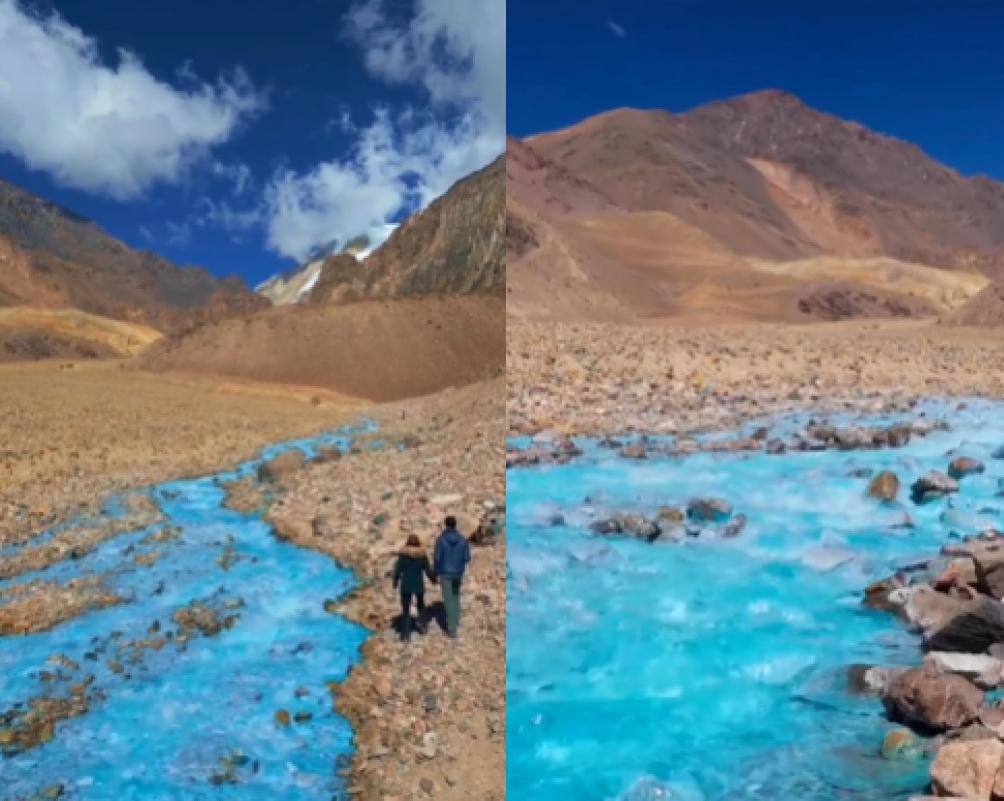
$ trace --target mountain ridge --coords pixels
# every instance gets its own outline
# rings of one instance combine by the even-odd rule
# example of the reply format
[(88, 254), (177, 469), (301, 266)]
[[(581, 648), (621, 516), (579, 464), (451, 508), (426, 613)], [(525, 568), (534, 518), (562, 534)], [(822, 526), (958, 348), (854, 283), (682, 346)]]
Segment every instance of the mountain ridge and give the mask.
[[(601, 113), (566, 128), (508, 142), (513, 162), (525, 166), (507, 170), (510, 298), (515, 316), (546, 316), (561, 304), (560, 316), (630, 319), (712, 313), (710, 302), (732, 289), (753, 293), (749, 314), (759, 319), (807, 319), (805, 308), (847, 309), (848, 316), (899, 314), (929, 316), (949, 311), (986, 282), (1004, 275), (1004, 184), (982, 176), (968, 177), (938, 163), (914, 145), (812, 108), (790, 93), (768, 90), (703, 105), (681, 114), (623, 108)], [(813, 276), (793, 270), (763, 270), (754, 262), (805, 263), (824, 257), (846, 260), (837, 284), (826, 286), (827, 301), (821, 305)], [(869, 280), (866, 294), (860, 285), (875, 259), (890, 259), (902, 266), (882, 271), (883, 286)], [(585, 200), (591, 187), (601, 187), (612, 208), (602, 209)], [(926, 267), (958, 273), (946, 290)], [(690, 292), (700, 279), (720, 287), (713, 292)], [(555, 185), (578, 187), (555, 203)], [(934, 304), (910, 294), (920, 285), (924, 296), (947, 298)], [(548, 300), (560, 288), (579, 301)], [(662, 226), (643, 222), (645, 215), (664, 215)], [(909, 290), (898, 285), (900, 276), (909, 276)], [(701, 309), (687, 305), (700, 296)]]

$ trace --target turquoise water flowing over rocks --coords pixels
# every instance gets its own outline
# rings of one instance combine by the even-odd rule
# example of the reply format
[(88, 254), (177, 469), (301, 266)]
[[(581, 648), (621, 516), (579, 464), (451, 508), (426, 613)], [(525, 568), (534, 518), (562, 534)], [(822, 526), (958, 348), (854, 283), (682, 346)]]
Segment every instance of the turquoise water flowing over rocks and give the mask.
[[(912, 421), (920, 414), (947, 421), (951, 429), (913, 438), (905, 447), (874, 450), (690, 455), (626, 459), (594, 442), (578, 441), (585, 453), (567, 464), (508, 470), (506, 491), (509, 517), (507, 629), (507, 794), (518, 801), (778, 801), (890, 801), (924, 790), (929, 765), (921, 759), (891, 760), (879, 756), (883, 737), (891, 728), (877, 699), (850, 693), (847, 669), (854, 664), (913, 665), (920, 663), (919, 640), (891, 615), (862, 607), (863, 590), (869, 583), (935, 555), (943, 544), (991, 526), (1004, 529), (1004, 460), (992, 456), (1004, 443), (1004, 405), (975, 401), (962, 406), (930, 404), (910, 415), (862, 420), (831, 418), (831, 422), (883, 425)], [(748, 521), (738, 537), (724, 538), (721, 526), (707, 526), (701, 536), (656, 542), (591, 533), (590, 525), (617, 512), (639, 512), (653, 519), (666, 506), (682, 509), (695, 497), (723, 498)], [(987, 470), (961, 480), (959, 494), (918, 506), (910, 501), (909, 486), (929, 469), (944, 471), (957, 453), (981, 459)], [(902, 480), (898, 505), (882, 504), (867, 496), (868, 477), (888, 468)], [(772, 437), (804, 429), (808, 416), (767, 422)]]
[[(354, 587), (354, 577), (327, 557), (283, 543), (257, 515), (245, 516), (223, 508), (225, 483), (254, 475), (263, 462), (295, 447), (311, 458), (321, 446), (348, 449), (351, 437), (373, 430), (367, 425), (267, 448), (259, 458), (220, 475), (165, 483), (148, 491), (165, 519), (153, 527), (112, 538), (88, 555), (0, 583), (3, 591), (38, 580), (62, 582), (99, 575), (126, 603), (86, 614), (42, 634), (0, 638), (0, 722), (10, 721), (39, 700), (86, 699), (85, 711), (58, 722), (47, 743), (25, 750), (0, 743), (0, 800), (53, 797), (83, 801), (192, 801), (196, 799), (342, 799), (344, 790), (337, 766), (352, 754), (352, 733), (348, 723), (333, 711), (328, 683), (343, 681), (367, 635), (362, 628), (324, 610), (326, 600), (340, 597)], [(112, 501), (105, 514), (122, 515), (121, 504)]]

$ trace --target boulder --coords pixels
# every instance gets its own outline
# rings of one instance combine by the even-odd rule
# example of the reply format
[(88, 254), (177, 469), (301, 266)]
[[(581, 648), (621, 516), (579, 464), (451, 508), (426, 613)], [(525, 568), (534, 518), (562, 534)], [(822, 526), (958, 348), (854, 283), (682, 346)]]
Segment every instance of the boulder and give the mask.
[(891, 591), (888, 596), (889, 605), (912, 629), (925, 634), (939, 630), (960, 613), (965, 608), (967, 601), (936, 591), (928, 585), (920, 584), (901, 588)]
[(973, 556), (972, 560), (975, 572), (975, 585), (978, 591), (998, 600), (1004, 598), (1004, 549), (993, 548), (984, 550)]
[(911, 487), (911, 498), (915, 504), (926, 503), (958, 491), (959, 487), (957, 481), (942, 473), (933, 470), (917, 479)]
[(911, 426), (907, 425), (895, 425), (888, 428), (885, 433), (886, 437), (886, 441), (889, 447), (897, 448), (902, 447), (908, 444), (910, 440), (912, 431)]
[(995, 738), (967, 741), (957, 741), (944, 744), (939, 750), (931, 767), (931, 785), (936, 795), (971, 799), (975, 801), (991, 801), (995, 796), (995, 786), (1001, 762), (1004, 757), (1004, 744)]
[(981, 461), (969, 457), (961, 456), (952, 460), (948, 468), (948, 476), (953, 479), (958, 480), (970, 475), (975, 474), (984, 473), (985, 467)]
[(301, 451), (294, 449), (277, 456), (261, 465), (258, 472), (259, 480), (275, 483), (301, 469), (305, 463), (305, 457)]
[(910, 669), (898, 676), (890, 683), (882, 697), (883, 704), (890, 719), (924, 733), (941, 732), (959, 728), (977, 720), (984, 697), (982, 692), (962, 676), (943, 673), (935, 666), (929, 663), (919, 668)]
[(590, 529), (593, 533), (603, 535), (628, 535), (651, 541), (657, 538), (661, 532), (659, 525), (655, 522), (638, 513), (628, 512), (630, 513), (618, 513), (607, 518), (597, 521), (590, 525)]
[(867, 491), (869, 496), (878, 500), (885, 502), (891, 502), (896, 500), (900, 486), (900, 481), (896, 474), (891, 471), (883, 471), (876, 476), (869, 485)]
[(862, 602), (868, 608), (884, 611), (898, 611), (902, 605), (891, 598), (891, 594), (897, 590), (902, 589), (907, 585), (905, 580), (902, 576), (897, 575), (874, 582), (865, 588), (865, 596)]
[(1004, 641), (1004, 604), (991, 598), (979, 598), (964, 605), (962, 609), (925, 640), (925, 651), (944, 651), (977, 654), (985, 653), (993, 645)]
[(723, 522), (732, 516), (732, 507), (727, 501), (717, 498), (695, 498), (688, 502), (686, 511), (688, 519), (697, 522)]
[(639, 442), (625, 446), (619, 451), (620, 458), (639, 460), (643, 460), (648, 458), (647, 448), (644, 444)]
[(925, 662), (934, 663), (941, 671), (963, 676), (981, 688), (987, 690), (996, 688), (1001, 682), (1004, 665), (998, 658), (985, 654), (974, 654), (958, 652), (950, 652), (930, 651), (925, 657)]

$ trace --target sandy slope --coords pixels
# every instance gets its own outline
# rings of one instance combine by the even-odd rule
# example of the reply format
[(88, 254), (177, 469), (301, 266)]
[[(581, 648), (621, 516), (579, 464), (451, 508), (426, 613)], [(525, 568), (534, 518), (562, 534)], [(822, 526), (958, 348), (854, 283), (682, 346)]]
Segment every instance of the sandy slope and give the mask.
[(21, 306), (0, 308), (0, 362), (31, 359), (32, 353), (15, 347), (15, 343), (39, 343), (41, 351), (36, 351), (36, 358), (79, 358), (91, 352), (96, 356), (126, 357), (134, 355), (162, 337), (160, 332), (148, 326), (116, 320), (72, 309), (45, 309)]
[(328, 388), (346, 395), (380, 401), (412, 397), (498, 375), (504, 368), (504, 302), (499, 298), (474, 296), (391, 301), (372, 301), (343, 306), (280, 307), (248, 317), (231, 319), (204, 326), (180, 337), (164, 339), (141, 357), (140, 366), (153, 370), (180, 370), (275, 382)]

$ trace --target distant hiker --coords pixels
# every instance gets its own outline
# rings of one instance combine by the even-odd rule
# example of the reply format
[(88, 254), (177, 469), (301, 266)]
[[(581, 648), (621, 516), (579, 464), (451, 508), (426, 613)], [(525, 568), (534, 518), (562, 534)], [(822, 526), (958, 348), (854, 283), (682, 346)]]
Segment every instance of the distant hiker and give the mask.
[(456, 638), (461, 613), (460, 594), (462, 579), (467, 565), (470, 560), (470, 545), (457, 529), (456, 517), (447, 516), (444, 521), (444, 529), (436, 542), (434, 556), (434, 572), (440, 581), (446, 616), (448, 637)]
[(401, 625), (401, 636), (404, 641), (409, 639), (412, 626), (411, 611), (412, 598), (415, 598), (418, 616), (417, 628), (421, 634), (425, 631), (423, 617), (425, 610), (424, 595), (425, 589), (424, 578), (428, 577), (434, 584), (436, 579), (429, 562), (428, 556), (417, 535), (410, 535), (398, 556), (393, 575), (393, 586), (400, 589), (400, 596), (402, 616)]

